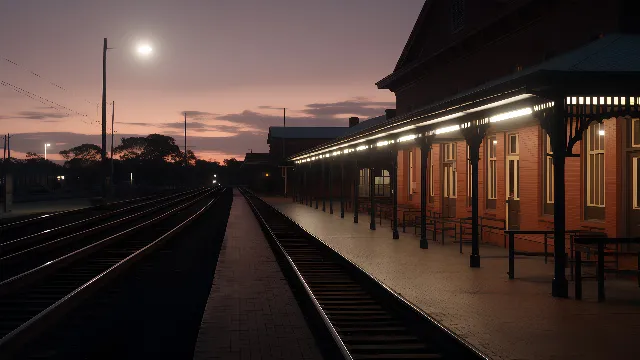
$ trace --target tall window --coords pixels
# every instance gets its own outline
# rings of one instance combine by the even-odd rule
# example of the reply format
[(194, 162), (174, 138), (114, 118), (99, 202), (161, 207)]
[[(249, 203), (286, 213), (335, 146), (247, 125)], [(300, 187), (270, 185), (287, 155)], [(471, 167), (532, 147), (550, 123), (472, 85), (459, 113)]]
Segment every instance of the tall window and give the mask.
[(380, 174), (382, 176), (375, 176), (374, 180), (375, 196), (390, 196), (390, 178), (391, 180), (390, 174), (388, 170), (382, 170)]
[(631, 127), (632, 125), (631, 134), (631, 141), (632, 147), (640, 147), (640, 119), (633, 119), (632, 122)]
[(430, 151), (429, 156), (429, 202), (432, 203), (435, 195), (434, 190), (434, 165), (432, 159), (432, 154)]
[(506, 193), (515, 200), (519, 200), (519, 134), (509, 134), (507, 137), (507, 162), (508, 180), (507, 184), (508, 188)]
[(470, 149), (468, 145), (467, 147), (467, 206), (471, 206), (472, 198), (473, 194), (472, 187), (472, 168), (470, 158)]
[(543, 213), (551, 216), (554, 212), (553, 206), (554, 200), (554, 175), (553, 154), (550, 137), (548, 134), (544, 133), (543, 157), (544, 161), (543, 170), (544, 196), (543, 207)]
[(448, 143), (443, 145), (443, 188), (444, 196), (450, 198), (457, 198), (457, 182), (456, 159), (456, 143)]
[(605, 153), (604, 143), (605, 137), (604, 124), (592, 123), (587, 130), (586, 153), (586, 189), (587, 207), (585, 214), (585, 219), (604, 219), (605, 193), (605, 182), (604, 178), (605, 170), (605, 161), (604, 157)]
[(407, 186), (409, 198), (416, 192), (416, 188), (415, 165), (415, 152), (411, 150), (408, 153), (408, 164), (407, 168), (408, 172), (407, 180), (408, 182)]
[(364, 197), (369, 196), (369, 186), (368, 179), (369, 169), (365, 168), (359, 170), (359, 196)]
[(490, 136), (486, 145), (487, 153), (487, 208), (492, 209), (496, 209), (497, 189), (497, 158), (496, 154), (497, 148), (497, 136)]

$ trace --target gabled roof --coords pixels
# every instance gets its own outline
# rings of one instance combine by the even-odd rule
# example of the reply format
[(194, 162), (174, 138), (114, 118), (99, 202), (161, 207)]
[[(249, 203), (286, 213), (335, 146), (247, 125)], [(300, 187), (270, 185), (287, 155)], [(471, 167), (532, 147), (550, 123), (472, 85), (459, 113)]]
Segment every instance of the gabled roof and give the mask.
[(405, 63), (405, 61), (417, 37), (419, 32), (422, 28), (425, 21), (426, 15), (434, 0), (425, 0), (424, 4), (413, 27), (408, 39), (398, 60), (394, 69), (394, 72), (400, 69)]
[(247, 165), (264, 164), (270, 163), (271, 159), (270, 154), (268, 153), (246, 153), (243, 165)]
[(269, 127), (269, 139), (274, 138), (285, 138), (308, 139), (332, 139), (344, 135), (349, 128), (347, 127)]
[(604, 81), (610, 89), (612, 84), (619, 89), (631, 82), (639, 82), (640, 74), (640, 35), (622, 34), (611, 34), (590, 43), (582, 47), (558, 56), (540, 64), (492, 81), (433, 103), (409, 114), (405, 114), (351, 133), (347, 136), (334, 140), (292, 156), (294, 158), (310, 153), (321, 152), (339, 142), (344, 143), (351, 142), (358, 138), (389, 132), (402, 127), (411, 121), (420, 121), (429, 117), (439, 116), (453, 107), (467, 106), (484, 98), (493, 96), (499, 93), (510, 93), (514, 96), (519, 96), (526, 93), (529, 82), (536, 77), (544, 78), (546, 74), (553, 74), (557, 76), (544, 79), (547, 85), (560, 87), (568, 85), (562, 82), (570, 78), (574, 81), (593, 75), (593, 88), (602, 89)]

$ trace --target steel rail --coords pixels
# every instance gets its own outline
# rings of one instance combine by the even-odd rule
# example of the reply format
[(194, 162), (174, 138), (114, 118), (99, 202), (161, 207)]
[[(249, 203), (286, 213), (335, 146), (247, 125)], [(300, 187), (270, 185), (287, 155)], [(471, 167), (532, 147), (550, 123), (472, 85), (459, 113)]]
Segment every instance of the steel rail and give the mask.
[(36, 315), (11, 332), (0, 339), (0, 354), (4, 359), (12, 356), (24, 346), (26, 342), (44, 331), (46, 327), (50, 325), (99, 288), (124, 272), (133, 264), (139, 261), (173, 236), (200, 216), (219, 200), (224, 191), (211, 191), (204, 196), (176, 208), (154, 219), (145, 222), (102, 241), (112, 240), (132, 231), (154, 223), (200, 200), (206, 196), (213, 194), (218, 195), (192, 215), (156, 239), (118, 262), (83, 284)]
[[(36, 267), (20, 273), (0, 282), (0, 296), (5, 295), (14, 291), (18, 288), (22, 287), (47, 275), (45, 269), (55, 269), (81, 257), (80, 254), (84, 255), (89, 253), (91, 249), (98, 251), (101, 246), (105, 246), (112, 240), (140, 227), (156, 222), (179, 210), (188, 206), (211, 194), (215, 194), (216, 190), (205, 191), (205, 193), (199, 197), (184, 204), (182, 204), (159, 216), (101, 240), (95, 241), (88, 245), (55, 259), (49, 261)], [(100, 225), (94, 228), (85, 230), (67, 237), (55, 240), (52, 242), (58, 242), (66, 240), (70, 241), (78, 237), (99, 233), (100, 230), (112, 228), (117, 225), (121, 225), (134, 220), (141, 215), (150, 214), (156, 211), (167, 207), (174, 203), (183, 201), (193, 197), (191, 194), (182, 198), (176, 199), (168, 203), (164, 203), (157, 206), (112, 222)], [(1, 258), (0, 262), (4, 263), (5, 261), (16, 259), (15, 258)], [(35, 247), (39, 249), (48, 244), (44, 244)], [(23, 255), (25, 252), (12, 255)], [(34, 247), (24, 251), (34, 250)]]
[[(340, 255), (338, 251), (315, 236), (298, 223), (284, 214), (276, 208), (253, 194), (249, 195), (261, 203), (260, 204), (284, 219), (285, 223), (289, 223), (301, 230), (305, 236), (311, 239), (322, 248), (324, 248), (331, 254), (341, 262), (347, 265), (345, 268), (350, 268), (353, 275), (362, 279), (358, 282), (366, 281), (383, 290), (384, 296), (390, 296), (392, 300), (398, 304), (409, 312), (425, 321), (429, 328), (440, 340), (453, 347), (457, 347), (460, 351), (460, 355), (465, 355), (475, 359), (491, 359), (467, 341), (457, 335), (449, 329), (402, 296), (387, 286), (353, 262)], [(268, 232), (278, 245), (281, 250), (287, 252), (280, 243), (262, 215), (256, 215), (261, 223), (269, 229)], [(253, 201), (250, 202), (255, 213), (260, 213)], [(296, 275), (301, 278), (302, 276), (295, 265), (291, 266), (296, 269)], [(306, 291), (311, 291), (309, 286), (305, 285)], [(291, 262), (292, 260), (287, 253), (286, 258)], [(245, 196), (251, 192), (245, 191)], [(314, 302), (319, 304), (314, 297)], [(329, 319), (323, 316), (323, 319)]]

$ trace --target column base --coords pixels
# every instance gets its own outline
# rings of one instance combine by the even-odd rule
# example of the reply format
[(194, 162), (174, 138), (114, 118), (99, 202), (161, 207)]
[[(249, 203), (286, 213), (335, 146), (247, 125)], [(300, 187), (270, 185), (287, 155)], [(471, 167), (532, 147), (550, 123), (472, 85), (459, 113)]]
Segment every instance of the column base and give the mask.
[(341, 216), (340, 214), (341, 218), (342, 218), (346, 217), (344, 216), (344, 212), (341, 212)]
[(566, 279), (562, 279), (554, 278), (552, 281), (552, 296), (555, 297), (564, 298), (568, 298), (568, 282)]
[(354, 218), (354, 221), (353, 222), (357, 224), (358, 222), (358, 218)]
[(470, 267), (475, 268), (479, 268), (480, 266), (480, 255), (476, 254), (472, 254), (471, 256), (470, 254)]
[(428, 247), (428, 240), (425, 238), (421, 238), (420, 241), (420, 248), (423, 249), (428, 249), (429, 245)]
[(370, 230), (376, 230), (376, 225), (374, 224), (370, 224)]
[(395, 240), (399, 239), (399, 234), (397, 229), (394, 229), (393, 232), (393, 239)]

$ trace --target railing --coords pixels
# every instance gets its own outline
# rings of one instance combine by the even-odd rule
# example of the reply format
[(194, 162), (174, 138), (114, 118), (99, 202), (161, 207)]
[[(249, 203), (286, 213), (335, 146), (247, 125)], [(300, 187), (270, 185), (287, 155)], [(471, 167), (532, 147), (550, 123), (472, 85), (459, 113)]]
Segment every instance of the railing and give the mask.
[[(596, 276), (598, 287), (598, 302), (603, 302), (605, 299), (604, 283), (605, 265), (605, 255), (610, 254), (614, 254), (617, 258), (620, 253), (618, 245), (622, 243), (631, 244), (640, 244), (640, 238), (614, 238), (592, 237), (575, 237), (575, 243), (577, 246), (581, 245), (585, 247), (592, 245), (597, 245)], [(582, 250), (576, 248), (575, 253), (575, 296), (576, 300), (582, 300), (582, 281), (584, 277), (582, 275), (582, 267), (584, 260), (582, 260)], [(638, 278), (638, 285), (640, 288), (640, 251), (637, 252), (638, 260), (638, 269), (628, 271), (635, 273)], [(604, 246), (608, 244), (616, 244), (616, 249), (613, 253)], [(634, 252), (621, 252), (625, 254), (637, 254)], [(622, 271), (617, 268), (612, 270), (618, 273)], [(594, 263), (587, 260), (586, 262)]]

